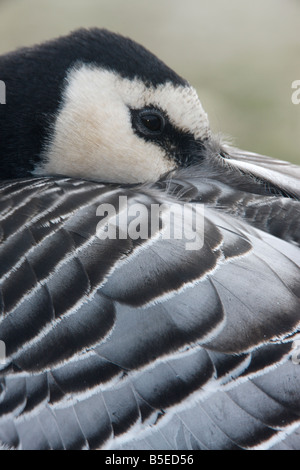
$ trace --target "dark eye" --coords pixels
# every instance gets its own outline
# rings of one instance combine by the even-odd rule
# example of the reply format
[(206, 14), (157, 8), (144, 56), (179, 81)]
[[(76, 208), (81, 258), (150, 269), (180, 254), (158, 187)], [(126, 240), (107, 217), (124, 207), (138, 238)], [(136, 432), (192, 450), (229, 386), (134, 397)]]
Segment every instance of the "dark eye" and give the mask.
[(145, 110), (139, 113), (139, 123), (140, 131), (144, 132), (146, 134), (151, 135), (149, 134), (157, 135), (162, 133), (164, 129), (165, 125), (165, 121), (164, 118), (158, 111), (154, 110)]
[(155, 132), (162, 131), (164, 124), (160, 116), (153, 114), (149, 114), (151, 113), (141, 116), (141, 121), (144, 126), (149, 130)]

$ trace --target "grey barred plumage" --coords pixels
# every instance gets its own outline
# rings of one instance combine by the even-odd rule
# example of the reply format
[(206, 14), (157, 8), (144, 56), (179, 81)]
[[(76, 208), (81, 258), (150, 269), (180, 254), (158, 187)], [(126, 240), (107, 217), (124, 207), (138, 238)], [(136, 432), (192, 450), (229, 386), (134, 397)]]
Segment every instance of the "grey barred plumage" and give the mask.
[[(3, 448), (30, 449), (219, 449), (300, 449), (300, 365), (293, 360), (300, 321), (300, 167), (245, 152), (220, 143), (207, 126), (206, 115), (183, 79), (170, 92), (175, 75), (168, 70), (159, 80), (160, 69), (153, 71), (146, 88), (136, 81), (133, 89), (122, 80), (137, 80), (132, 71), (127, 77), (120, 64), (116, 80), (122, 96), (131, 107), (144, 112), (130, 124), (136, 126), (133, 142), (139, 142), (140, 159), (166, 159), (169, 172), (164, 162), (149, 179), (150, 166), (140, 166), (138, 181), (127, 181), (120, 165), (111, 173), (107, 165), (101, 182), (101, 159), (94, 180), (89, 173), (75, 176), (65, 165), (63, 175), (49, 174), (46, 164), (39, 166), (41, 175), (15, 175), (0, 182), (0, 339), (6, 344), (6, 362), (0, 366), (0, 442)], [(120, 195), (127, 197), (129, 208), (141, 200), (149, 211), (152, 204), (173, 203), (204, 206), (204, 228), (198, 234), (203, 243), (199, 250), (187, 251), (183, 240), (161, 238), (161, 227), (145, 240), (129, 238), (101, 239), (97, 236), (97, 207), (104, 202), (115, 206)], [(64, 108), (62, 103), (49, 136), (48, 161), (67, 151), (58, 139)], [(141, 117), (145, 116), (143, 105), (149, 115), (162, 112), (167, 139), (156, 129), (153, 134), (143, 135)], [(175, 111), (166, 101), (184, 90), (183, 113), (191, 105), (191, 113), (180, 128), (180, 107)], [(99, 75), (94, 69), (80, 68), (81, 73), (93, 71), (93, 79), (100, 78), (101, 86), (114, 78), (104, 73), (102, 63)], [(123, 150), (128, 173), (136, 154)], [(129, 44), (121, 37), (113, 37), (121, 49)], [(89, 32), (80, 32), (85, 44), (89, 42)], [(101, 32), (98, 38), (109, 39), (109, 33)], [(117, 90), (109, 85), (108, 98)], [(54, 50), (59, 54), (60, 43), (58, 39)], [(146, 80), (149, 67), (144, 74), (140, 72), (142, 80)], [(130, 96), (137, 91), (148, 96)], [(118, 151), (112, 147), (107, 155)], [(118, 173), (117, 182), (110, 179)]]

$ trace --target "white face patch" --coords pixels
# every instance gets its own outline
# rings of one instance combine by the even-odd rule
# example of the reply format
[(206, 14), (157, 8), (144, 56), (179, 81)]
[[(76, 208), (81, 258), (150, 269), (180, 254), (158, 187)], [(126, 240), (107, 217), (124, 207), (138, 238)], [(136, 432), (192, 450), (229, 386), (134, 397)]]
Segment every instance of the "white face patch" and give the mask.
[(139, 109), (149, 106), (157, 107), (166, 113), (171, 123), (180, 130), (188, 132), (201, 139), (209, 136), (209, 125), (207, 116), (204, 112), (195, 90), (188, 86), (174, 86), (170, 82), (156, 87), (146, 87), (144, 83), (137, 79), (131, 80), (120, 77), (117, 73), (89, 66), (84, 65), (73, 69), (69, 73), (61, 107), (55, 121), (52, 135), (42, 154), (43, 163), (34, 171), (36, 175), (59, 174), (76, 177), (90, 178), (104, 182), (127, 183), (149, 182), (156, 181), (163, 175), (177, 167), (176, 162), (168, 157), (165, 150), (154, 142), (148, 142), (134, 132), (131, 121), (130, 109)]

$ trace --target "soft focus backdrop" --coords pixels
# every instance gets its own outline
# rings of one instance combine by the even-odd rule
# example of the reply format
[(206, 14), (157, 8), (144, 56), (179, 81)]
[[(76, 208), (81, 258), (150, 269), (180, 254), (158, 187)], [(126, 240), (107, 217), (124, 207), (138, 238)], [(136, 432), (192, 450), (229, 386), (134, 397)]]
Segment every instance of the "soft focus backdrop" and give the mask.
[(300, 80), (300, 0), (203, 0), (117, 0), (0, 0), (0, 54), (20, 46), (29, 45), (63, 34), (82, 26), (86, 27), (93, 26), (103, 27), (128, 36), (143, 44), (188, 80), (197, 89), (203, 105), (209, 115), (213, 130), (232, 137), (235, 144), (244, 148), (295, 162), (300, 164), (300, 105), (293, 105), (291, 99), (292, 92), (291, 85), (294, 80)]

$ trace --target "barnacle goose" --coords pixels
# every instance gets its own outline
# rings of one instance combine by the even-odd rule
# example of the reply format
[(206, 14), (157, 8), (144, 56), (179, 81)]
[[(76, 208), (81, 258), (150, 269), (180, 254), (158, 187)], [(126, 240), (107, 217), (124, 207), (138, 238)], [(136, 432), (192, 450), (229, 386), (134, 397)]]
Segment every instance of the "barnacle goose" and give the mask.
[[(300, 167), (236, 149), (222, 143), (211, 132), (208, 119), (193, 88), (143, 47), (128, 39), (104, 30), (80, 30), (47, 43), (0, 57), (0, 79), (6, 84), (6, 104), (0, 105), (0, 339), (7, 350), (0, 366), (0, 441), (2, 449), (231, 449), (300, 449), (300, 367), (298, 357), (300, 309)], [(184, 238), (164, 238), (161, 222), (145, 239), (126, 236), (100, 238), (96, 228), (100, 218), (97, 211), (101, 204), (110, 204), (121, 212), (120, 197), (126, 197), (129, 211), (138, 202), (148, 209), (139, 222), (147, 221), (152, 204), (181, 204), (193, 211), (202, 206), (204, 223), (195, 231), (202, 245), (196, 250), (187, 250)], [(121, 233), (120, 218), (108, 219), (107, 228), (115, 224)]]

